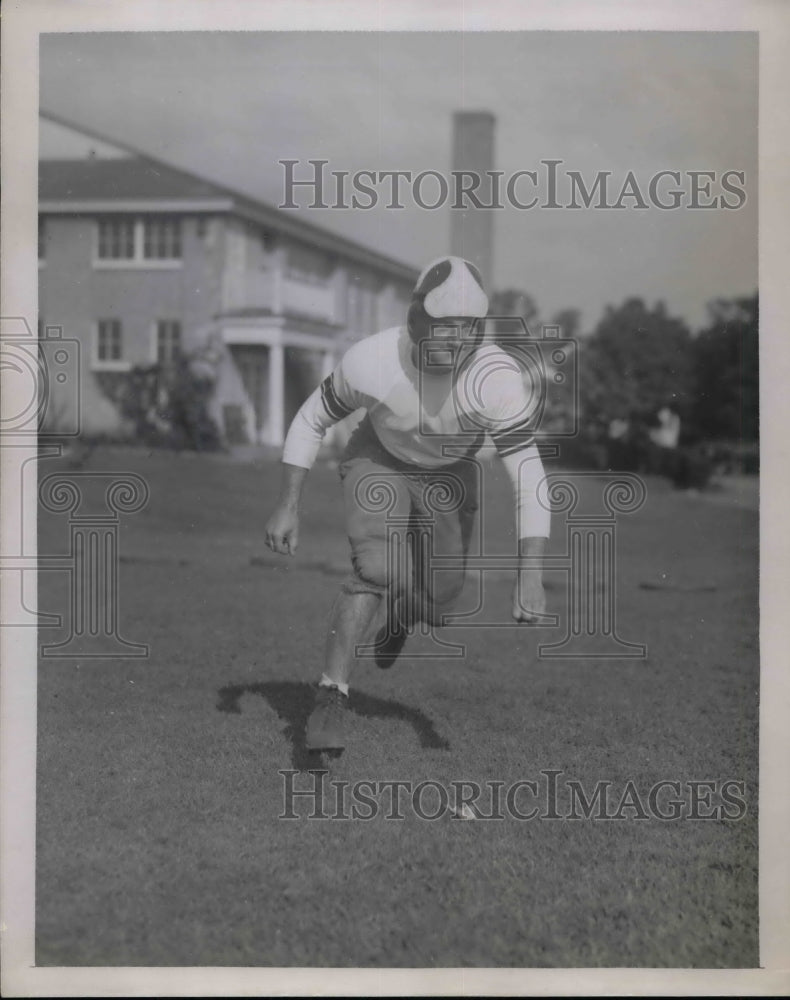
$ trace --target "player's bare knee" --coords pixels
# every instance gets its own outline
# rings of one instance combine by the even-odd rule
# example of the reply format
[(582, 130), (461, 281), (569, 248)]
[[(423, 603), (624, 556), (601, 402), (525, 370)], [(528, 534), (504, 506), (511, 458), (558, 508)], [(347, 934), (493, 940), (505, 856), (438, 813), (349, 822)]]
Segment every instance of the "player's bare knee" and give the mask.
[(354, 575), (359, 583), (368, 587), (373, 592), (381, 592), (389, 586), (389, 577), (386, 550), (377, 547), (362, 550), (355, 553), (352, 559)]
[(363, 580), (355, 574), (351, 574), (343, 581), (341, 589), (343, 593), (351, 595), (366, 594), (371, 594), (377, 597), (381, 597), (386, 593), (386, 588), (368, 581)]

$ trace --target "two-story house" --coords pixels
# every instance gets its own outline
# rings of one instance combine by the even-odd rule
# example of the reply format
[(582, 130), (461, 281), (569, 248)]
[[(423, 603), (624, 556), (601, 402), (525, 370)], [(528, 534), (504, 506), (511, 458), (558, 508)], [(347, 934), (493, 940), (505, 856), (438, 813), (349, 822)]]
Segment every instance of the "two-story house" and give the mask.
[[(81, 424), (85, 433), (122, 433), (122, 417), (109, 387), (135, 366), (171, 361), (177, 352), (204, 355), (213, 372), (212, 416), (227, 440), (279, 445), (297, 407), (355, 339), (403, 321), (418, 270), (304, 220), (304, 213), (281, 210), (43, 115), (39, 186), (39, 328), (58, 327), (81, 344)], [(68, 156), (51, 157), (52, 148), (67, 148)]]

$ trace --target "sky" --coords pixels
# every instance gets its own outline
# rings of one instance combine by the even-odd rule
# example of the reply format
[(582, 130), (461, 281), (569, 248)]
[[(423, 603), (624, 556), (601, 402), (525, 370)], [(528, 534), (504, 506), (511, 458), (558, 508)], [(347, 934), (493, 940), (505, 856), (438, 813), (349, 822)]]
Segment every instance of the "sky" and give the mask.
[[(451, 117), (456, 110), (488, 110), (496, 116), (496, 169), (541, 171), (540, 160), (562, 159), (561, 171), (578, 170), (589, 187), (599, 170), (611, 171), (615, 194), (632, 170), (643, 193), (658, 170), (715, 171), (714, 194), (721, 193), (719, 178), (727, 170), (745, 171), (746, 203), (738, 210), (558, 210), (509, 208), (496, 212), (492, 285), (526, 290), (546, 320), (565, 307), (581, 310), (583, 331), (592, 330), (606, 308), (637, 294), (651, 304), (659, 300), (696, 330), (704, 324), (708, 300), (752, 293), (757, 285), (757, 35), (710, 32), (195, 32), (171, 33), (42, 34), (40, 49), (40, 107), (181, 167), (276, 205), (283, 200), (284, 174), (280, 159), (328, 159), (328, 170), (451, 170)], [(423, 210), (407, 197), (405, 210), (376, 209), (323, 210), (300, 206), (302, 217), (418, 267), (449, 249), (450, 209)]]

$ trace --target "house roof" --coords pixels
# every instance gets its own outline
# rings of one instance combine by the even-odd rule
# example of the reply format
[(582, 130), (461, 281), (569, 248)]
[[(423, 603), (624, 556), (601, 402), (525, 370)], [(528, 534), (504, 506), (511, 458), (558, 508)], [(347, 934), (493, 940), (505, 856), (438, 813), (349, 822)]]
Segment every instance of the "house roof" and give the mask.
[(202, 179), (165, 165), (139, 157), (114, 159), (42, 160), (39, 165), (39, 200), (61, 202), (120, 200), (215, 200), (224, 198), (216, 186)]
[[(269, 229), (412, 284), (420, 273), (414, 267), (300, 218), (297, 211), (283, 210), (148, 156), (132, 152), (128, 157), (108, 159), (97, 158), (45, 160), (39, 161), (39, 211), (67, 212), (156, 210), (159, 206), (170, 211), (227, 211)], [(63, 123), (62, 119), (43, 113), (46, 118)]]

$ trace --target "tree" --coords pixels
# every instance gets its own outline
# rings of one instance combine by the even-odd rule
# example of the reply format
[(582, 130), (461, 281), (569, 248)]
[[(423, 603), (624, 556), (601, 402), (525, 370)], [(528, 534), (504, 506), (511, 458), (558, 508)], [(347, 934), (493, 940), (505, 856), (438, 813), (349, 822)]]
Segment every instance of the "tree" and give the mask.
[(694, 348), (696, 398), (694, 412), (696, 428), (700, 434), (710, 439), (756, 441), (759, 437), (759, 349), (758, 336), (759, 304), (756, 292), (753, 296), (729, 300), (719, 299), (708, 304), (709, 324), (697, 337)]
[(532, 333), (531, 325), (537, 325), (539, 310), (535, 300), (527, 293), (521, 290), (511, 288), (492, 293), (490, 304), (490, 314), (494, 316), (507, 317), (518, 317), (523, 319)]
[(561, 336), (565, 338), (572, 339), (576, 336), (579, 330), (580, 320), (580, 310), (573, 308), (566, 308), (557, 312), (550, 321), (561, 328)]
[(610, 421), (617, 418), (648, 424), (662, 407), (667, 406), (684, 416), (689, 412), (693, 382), (693, 351), (690, 331), (683, 321), (669, 316), (663, 303), (659, 302), (650, 310), (640, 298), (631, 298), (618, 308), (609, 306), (591, 337), (583, 344), (580, 354), (582, 409), (584, 423), (608, 427)]

